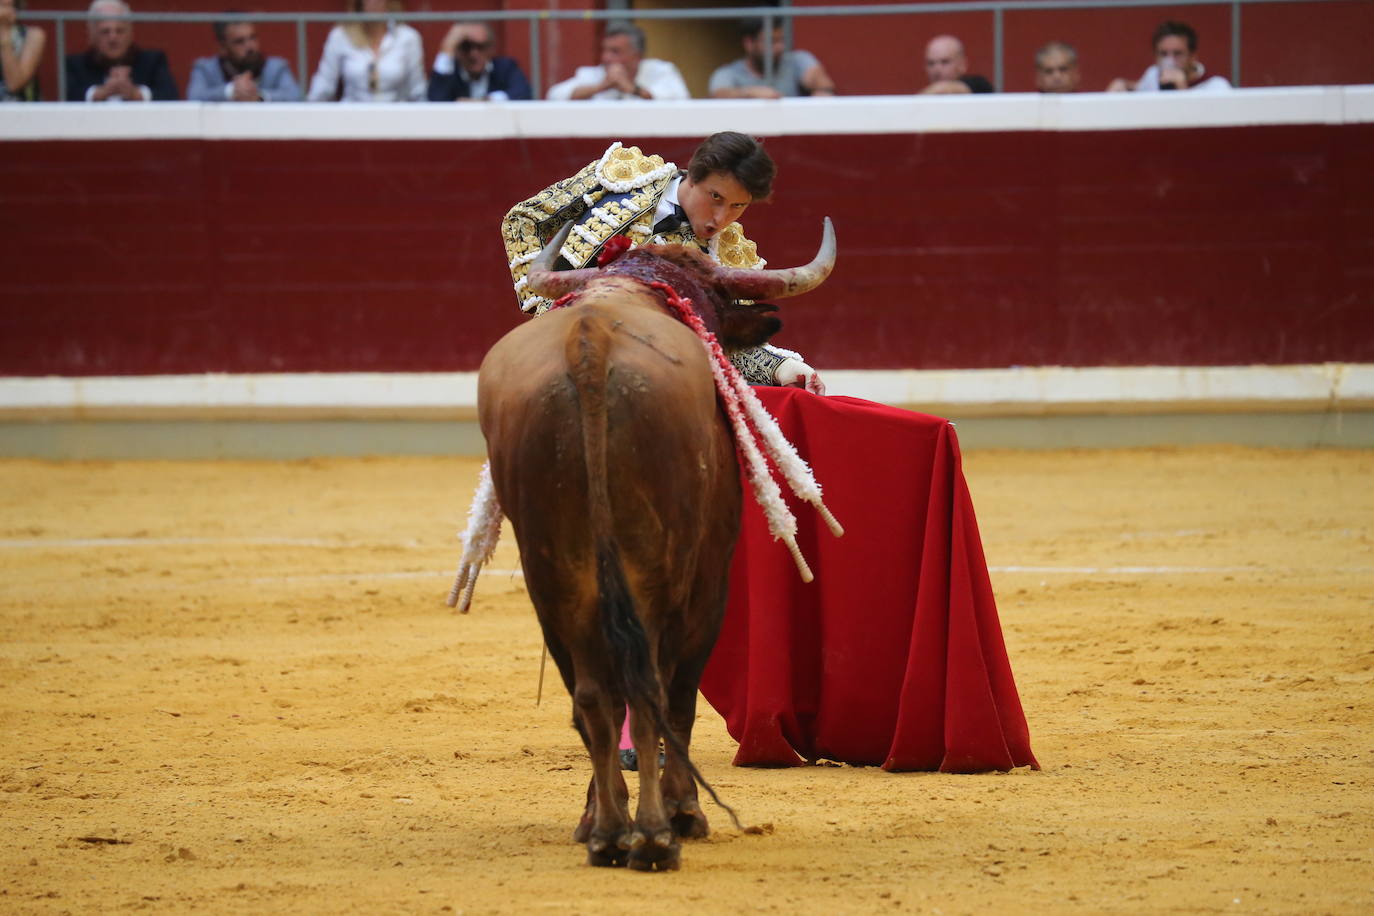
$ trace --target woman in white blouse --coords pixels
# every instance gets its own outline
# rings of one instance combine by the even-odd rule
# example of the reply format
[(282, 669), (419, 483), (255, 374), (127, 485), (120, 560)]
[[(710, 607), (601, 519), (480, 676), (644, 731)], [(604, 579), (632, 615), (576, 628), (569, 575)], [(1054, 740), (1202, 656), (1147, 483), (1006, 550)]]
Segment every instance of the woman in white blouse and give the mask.
[[(427, 83), (421, 37), (413, 27), (392, 21), (342, 23), (332, 29), (327, 38), (319, 65), (309, 86), (308, 101), (384, 102), (424, 100)], [(349, 12), (381, 13), (401, 10), (400, 0), (348, 0)]]

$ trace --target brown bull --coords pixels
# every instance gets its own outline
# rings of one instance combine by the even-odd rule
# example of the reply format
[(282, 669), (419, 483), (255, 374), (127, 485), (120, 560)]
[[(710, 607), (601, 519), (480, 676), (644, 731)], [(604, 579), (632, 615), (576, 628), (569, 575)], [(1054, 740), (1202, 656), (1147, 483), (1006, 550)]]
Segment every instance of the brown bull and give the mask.
[[(834, 243), (828, 220), (821, 252), (808, 267), (777, 271), (728, 271), (688, 248), (648, 248), (632, 251), (602, 270), (549, 271), (567, 230), (553, 240), (530, 271), (530, 285), (552, 298), (577, 289), (574, 301), (512, 331), (491, 349), (480, 369), (478, 403), (496, 493), (517, 537), (526, 582), (548, 646), (573, 700), (573, 722), (588, 749), (593, 771), (585, 810), (573, 838), (586, 844), (591, 864), (653, 870), (679, 866), (679, 837), (705, 837), (709, 827), (697, 799), (697, 773), (688, 756), (699, 679), (718, 634), (726, 600), (728, 571), (739, 525), (741, 492), (732, 435), (718, 405), (711, 367), (700, 339), (665, 309), (665, 293), (648, 284), (666, 283), (691, 303), (726, 346), (758, 344), (780, 326), (770, 306), (740, 306), (732, 299), (792, 296), (820, 284), (834, 262)], [(639, 760), (639, 810), (629, 819), (627, 786), (618, 764), (618, 738), (627, 702), (633, 712), (632, 733)], [(667, 758), (661, 776), (656, 762), (662, 737)]]

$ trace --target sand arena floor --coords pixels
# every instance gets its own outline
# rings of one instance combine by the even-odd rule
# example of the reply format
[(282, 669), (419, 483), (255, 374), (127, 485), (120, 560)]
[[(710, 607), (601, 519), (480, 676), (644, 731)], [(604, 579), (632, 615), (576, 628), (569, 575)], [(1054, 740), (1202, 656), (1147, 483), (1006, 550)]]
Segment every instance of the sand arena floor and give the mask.
[[(713, 837), (685, 846), (682, 872), (660, 875), (592, 869), (569, 839), (588, 775), (566, 698), (551, 670), (540, 707), (534, 705), (541, 642), (518, 576), (486, 573), (471, 616), (456, 617), (442, 605), (479, 462), (469, 459), (91, 463), (0, 462), (0, 823), (0, 912), (618, 912), (1227, 913), (1367, 913), (1374, 909), (1374, 708), (1374, 452), (1194, 449), (1097, 452), (974, 452), (966, 460), (1009, 648), (1042, 770), (971, 776), (892, 774), (869, 768), (736, 769), (722, 721), (703, 704), (694, 759), (755, 833), (739, 833), (712, 807)], [(494, 567), (517, 566), (509, 533)]]

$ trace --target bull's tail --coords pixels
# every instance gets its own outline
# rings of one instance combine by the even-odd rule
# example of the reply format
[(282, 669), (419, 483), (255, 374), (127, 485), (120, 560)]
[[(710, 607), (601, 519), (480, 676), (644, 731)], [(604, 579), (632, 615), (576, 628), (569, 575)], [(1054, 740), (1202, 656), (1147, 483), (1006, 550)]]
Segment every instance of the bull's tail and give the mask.
[(690, 759), (687, 749), (667, 723), (662, 701), (663, 691), (652, 658), (646, 634), (627, 581), (612, 522), (607, 459), (609, 418), (607, 400), (611, 328), (591, 315), (584, 315), (575, 323), (567, 342), (566, 359), (580, 404), (584, 456), (586, 464), (589, 527), (595, 548), (599, 619), (613, 669), (626, 698), (639, 701), (650, 710), (657, 730), (685, 763), (692, 777), (705, 789), (715, 803), (727, 812), (737, 829), (743, 829), (732, 807), (724, 804)]

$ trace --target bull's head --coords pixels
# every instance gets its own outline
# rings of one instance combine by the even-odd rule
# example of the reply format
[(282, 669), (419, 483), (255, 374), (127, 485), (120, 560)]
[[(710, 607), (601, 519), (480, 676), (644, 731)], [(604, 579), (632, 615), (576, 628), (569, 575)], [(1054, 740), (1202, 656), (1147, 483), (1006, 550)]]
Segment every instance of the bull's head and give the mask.
[(799, 295), (815, 288), (827, 278), (834, 266), (836, 248), (833, 226), (828, 216), (824, 221), (823, 238), (817, 254), (809, 264), (797, 268), (755, 270), (723, 268), (696, 250), (679, 246), (653, 246), (632, 251), (605, 267), (557, 271), (551, 269), (573, 225), (566, 224), (529, 267), (528, 286), (534, 293), (555, 299), (581, 288), (596, 277), (616, 275), (665, 280), (663, 262), (677, 267), (683, 280), (689, 278), (700, 290), (678, 289), (680, 294), (693, 298), (700, 310), (709, 300), (712, 308), (702, 311), (702, 317), (727, 347), (760, 345), (781, 327), (781, 321), (772, 314), (777, 308), (770, 305), (741, 305), (734, 300), (776, 299)]

